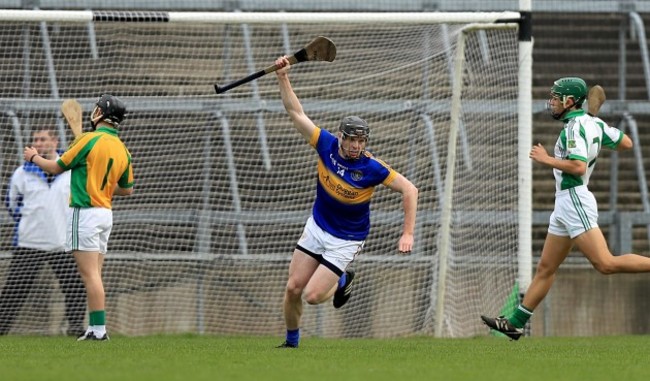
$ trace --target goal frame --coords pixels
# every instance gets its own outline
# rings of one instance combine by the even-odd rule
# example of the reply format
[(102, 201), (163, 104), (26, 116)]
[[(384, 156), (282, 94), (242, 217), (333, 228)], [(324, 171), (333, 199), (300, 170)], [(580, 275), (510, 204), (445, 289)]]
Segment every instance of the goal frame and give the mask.
[[(269, 23), (286, 24), (312, 22), (334, 22), (338, 23), (371, 24), (375, 23), (396, 24), (430, 23), (469, 24), (459, 36), (459, 47), (464, 45), (465, 32), (480, 29), (505, 28), (519, 28), (519, 33), (518, 112), (518, 179), (519, 196), (517, 216), (519, 224), (518, 239), (518, 290), (523, 294), (527, 289), (532, 277), (532, 171), (527, 153), (532, 143), (532, 39), (530, 33), (530, 12), (412, 12), (394, 13), (372, 12), (357, 13), (345, 12), (340, 13), (330, 12), (315, 13), (301, 12), (172, 12), (150, 11), (89, 11), (27, 10), (4, 9), (0, 13), (0, 21), (63, 22), (143, 22), (182, 23), (237, 23), (244, 24)], [(463, 68), (464, 50), (458, 48), (454, 73), (450, 135), (448, 149), (446, 182), (444, 193), (441, 221), (438, 287), (434, 288), (436, 294), (431, 296), (431, 306), (436, 305), (435, 336), (442, 336), (443, 326), (444, 283), (447, 266), (451, 217), (453, 180), (457, 134), (460, 110), (461, 78)]]
[[(439, 247), (438, 282), (435, 295), (432, 294), (431, 306), (435, 305), (435, 336), (440, 338), (443, 334), (444, 308), (446, 289), (446, 278), (450, 248), (453, 199), (453, 190), (457, 147), (457, 138), (460, 121), (461, 107), (462, 81), (465, 59), (465, 43), (468, 33), (479, 30), (487, 30), (516, 28), (520, 24), (498, 23), (496, 24), (471, 24), (463, 28), (459, 34), (458, 38), (453, 76), (453, 81), (450, 120), (450, 127), (446, 166), (445, 187), (443, 194)], [(518, 177), (519, 190), (518, 209), (519, 234), (518, 241), (518, 287), (520, 294), (524, 294), (530, 284), (532, 276), (532, 243), (531, 239), (532, 229), (532, 171), (530, 162), (525, 154), (532, 143), (532, 119), (531, 115), (532, 99), (530, 90), (532, 74), (531, 67), (532, 57), (522, 55), (520, 43), (520, 63), (518, 77), (519, 88), (518, 99)]]

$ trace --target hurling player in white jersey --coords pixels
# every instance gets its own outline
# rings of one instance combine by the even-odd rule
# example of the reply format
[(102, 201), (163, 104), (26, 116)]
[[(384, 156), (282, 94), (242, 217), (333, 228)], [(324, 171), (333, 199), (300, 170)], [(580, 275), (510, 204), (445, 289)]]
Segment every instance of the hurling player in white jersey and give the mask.
[(650, 272), (650, 258), (636, 254), (612, 255), (597, 223), (598, 215), (597, 204), (594, 196), (587, 187), (590, 176), (595, 167), (597, 157), (602, 147), (614, 150), (628, 150), (632, 148), (632, 140), (621, 131), (586, 113), (582, 106), (587, 94), (587, 84), (579, 77), (565, 77), (555, 81), (551, 89), (548, 108), (554, 118), (564, 123), (554, 150), (554, 155), (550, 156), (540, 143), (531, 149), (529, 156), (533, 161), (552, 168), (556, 181), (555, 207), (551, 216), (547, 235), (535, 275), (521, 303), (510, 316), (494, 318), (481, 316), (485, 324), (515, 340), (522, 335), (524, 327), (553, 284), (556, 272), (573, 247), (580, 251), (601, 274)]
[(370, 202), (375, 186), (381, 184), (402, 194), (404, 215), (402, 234), (397, 244), (397, 249), (401, 254), (410, 252), (413, 246), (418, 190), (410, 181), (365, 150), (369, 135), (369, 127), (363, 119), (355, 116), (344, 117), (339, 126), (339, 132), (335, 135), (315, 125), (305, 113), (289, 81), (288, 72), (290, 63), (284, 55), (274, 62), (278, 68), (276, 72), (283, 104), (297, 130), (318, 153), (318, 174), (316, 200), (310, 217), (293, 253), (283, 303), (284, 317), (287, 330), (285, 342), (278, 348), (297, 348), (299, 344), (303, 300), (312, 305), (323, 303), (333, 297), (333, 304), (336, 309), (341, 307), (349, 300), (355, 273), (347, 267), (362, 249), (370, 227)]

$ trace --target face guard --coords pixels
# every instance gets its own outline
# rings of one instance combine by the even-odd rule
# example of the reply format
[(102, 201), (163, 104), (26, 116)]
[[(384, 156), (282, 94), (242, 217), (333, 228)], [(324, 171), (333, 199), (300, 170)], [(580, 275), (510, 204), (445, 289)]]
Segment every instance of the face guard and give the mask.
[[(339, 128), (340, 133), (339, 146), (340, 151), (349, 159), (358, 159), (363, 155), (369, 136), (369, 128), (366, 121), (356, 116), (350, 116), (342, 119)], [(358, 152), (351, 151), (349, 148), (356, 140), (360, 146)], [(343, 140), (348, 142), (347, 147), (343, 144)]]
[(551, 98), (557, 98), (561, 103), (563, 108), (561, 112), (556, 112), (552, 107), (550, 98), (547, 103), (547, 107), (554, 119), (561, 119), (568, 110), (566, 103), (569, 98), (573, 98), (574, 106), (579, 109), (585, 100), (587, 95), (587, 85), (583, 79), (576, 77), (564, 77), (555, 81), (551, 89), (550, 94)]

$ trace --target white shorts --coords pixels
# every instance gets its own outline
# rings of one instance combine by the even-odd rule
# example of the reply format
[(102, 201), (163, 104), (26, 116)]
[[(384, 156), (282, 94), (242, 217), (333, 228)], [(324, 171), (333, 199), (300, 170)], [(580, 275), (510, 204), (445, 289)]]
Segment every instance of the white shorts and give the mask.
[(81, 251), (98, 252), (105, 255), (107, 251), (107, 244), (112, 227), (112, 210), (110, 209), (96, 207), (90, 208), (83, 208), (71, 207), (68, 212), (66, 242), (66, 251)]
[(555, 235), (573, 238), (593, 228), (598, 227), (598, 209), (596, 200), (593, 194), (588, 190), (586, 186), (580, 186), (561, 191), (556, 193), (555, 204), (555, 208), (550, 218), (548, 232)]
[(341, 276), (347, 267), (361, 251), (363, 248), (365, 241), (358, 241), (341, 239), (330, 234), (319, 227), (315, 222), (311, 215), (306, 223), (303, 233), (297, 244), (297, 249), (311, 256), (338, 275)]

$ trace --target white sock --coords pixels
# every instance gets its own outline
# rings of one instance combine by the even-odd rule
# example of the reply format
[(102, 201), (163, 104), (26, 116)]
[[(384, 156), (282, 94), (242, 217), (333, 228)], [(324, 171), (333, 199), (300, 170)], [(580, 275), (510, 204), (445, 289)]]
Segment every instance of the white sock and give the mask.
[(104, 325), (94, 325), (96, 326), (92, 326), (92, 328), (93, 332), (97, 338), (101, 338), (102, 336), (106, 334), (106, 326)]

